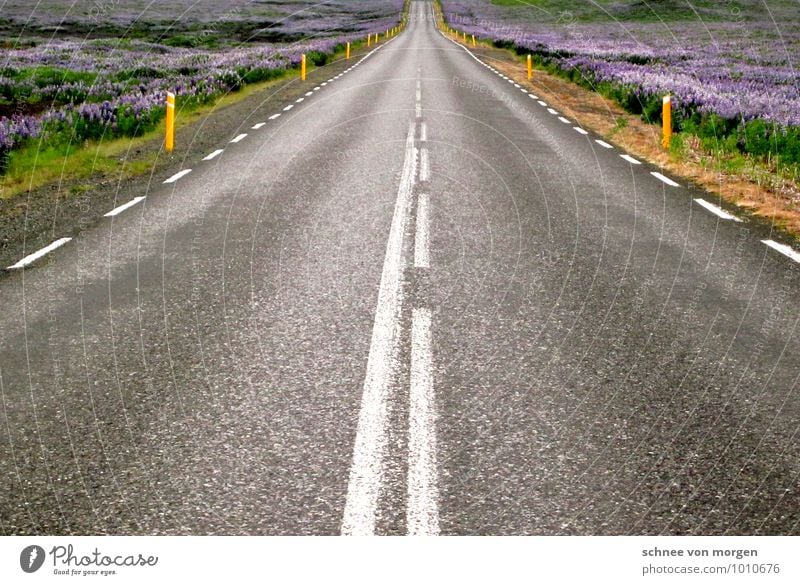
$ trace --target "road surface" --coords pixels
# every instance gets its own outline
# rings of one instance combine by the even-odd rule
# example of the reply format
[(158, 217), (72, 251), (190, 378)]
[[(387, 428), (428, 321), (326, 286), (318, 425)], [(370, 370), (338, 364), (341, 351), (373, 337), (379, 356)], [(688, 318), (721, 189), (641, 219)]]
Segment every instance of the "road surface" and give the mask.
[(724, 213), (712, 198), (588, 133), (563, 112), (497, 72), (435, 29), (430, 2), (414, 1), (408, 28), (328, 82), (308, 85), (304, 100), (276, 105), (273, 116), (247, 120), (203, 160), (185, 160), (185, 171), (99, 223), (46, 254), (0, 277), (0, 421), (0, 532), (7, 534), (798, 534), (800, 530), (800, 332), (800, 266), (766, 225)]

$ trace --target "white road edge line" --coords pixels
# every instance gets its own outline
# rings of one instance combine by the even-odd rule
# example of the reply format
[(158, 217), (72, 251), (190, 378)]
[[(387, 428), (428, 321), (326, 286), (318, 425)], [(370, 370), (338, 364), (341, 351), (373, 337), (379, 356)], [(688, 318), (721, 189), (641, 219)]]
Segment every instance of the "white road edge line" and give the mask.
[(283, 111), (287, 111), (292, 109), (294, 107), (293, 104), (290, 104), (283, 108)]
[(416, 226), (414, 256), (414, 264), (416, 268), (429, 268), (429, 233), (428, 226), (429, 222), (428, 203), (428, 197), (427, 193), (420, 193), (418, 200)]
[(613, 149), (613, 146), (602, 140), (596, 139), (595, 142), (601, 146), (608, 149)]
[(248, 136), (246, 133), (244, 133), (237, 136), (229, 142), (233, 143), (237, 143), (239, 142)]
[(143, 196), (139, 196), (126, 203), (120, 206), (105, 214), (104, 217), (113, 217), (119, 214), (143, 200), (146, 198)]
[(252, 125), (252, 129), (257, 130), (261, 128), (267, 124), (263, 122), (259, 122), (261, 123), (258, 123), (253, 126)]
[(279, 113), (275, 113), (277, 114), (274, 114), (267, 119), (272, 120), (276, 119), (282, 115)]
[(787, 245), (781, 244), (772, 240), (762, 240), (762, 243), (784, 255), (788, 257), (794, 261), (800, 263), (800, 253), (799, 253)]
[(212, 160), (224, 152), (224, 149), (218, 149), (208, 155), (204, 158), (202, 160), (204, 161), (208, 161)]
[(588, 132), (582, 128), (577, 126), (574, 126), (573, 129), (577, 132), (583, 135), (588, 135)]
[(642, 163), (641, 162), (627, 154), (624, 154), (619, 156), (628, 162), (635, 165), (639, 165)]
[(163, 184), (168, 184), (177, 182), (178, 180), (192, 172), (192, 169), (184, 169), (164, 181)]
[(435, 424), (436, 420), (435, 400), (432, 370), (433, 363), (432, 352), (431, 311), (426, 308), (412, 310), (410, 397), (408, 451), (409, 455), (408, 472), (407, 530), (409, 535), (434, 536), (439, 534), (439, 527)]
[(550, 114), (554, 115), (558, 115), (559, 113), (559, 112), (552, 108), (548, 108), (547, 110)]
[(671, 179), (658, 172), (652, 170), (650, 174), (659, 180), (670, 186), (677, 187), (680, 185)]
[(570, 120), (569, 120), (564, 117), (560, 116), (558, 119), (563, 123), (567, 124), (571, 124)]
[(341, 531), (343, 535), (371, 535), (375, 533), (377, 507), (383, 481), (386, 451), (388, 418), (387, 405), (395, 373), (399, 368), (399, 361), (402, 305), (403, 243), (417, 168), (417, 150), (414, 145), (414, 124), (409, 127), (405, 149), (405, 158), (386, 250), (372, 334), (346, 499)]
[(737, 222), (742, 222), (741, 219), (725, 211), (719, 207), (701, 198), (695, 198), (694, 201), (701, 206), (715, 215), (723, 219), (730, 220)]
[(13, 265), (6, 268), (9, 270), (14, 270), (23, 268), (34, 262), (47, 254), (69, 242), (72, 238), (65, 237), (57, 240), (36, 252), (25, 257)]

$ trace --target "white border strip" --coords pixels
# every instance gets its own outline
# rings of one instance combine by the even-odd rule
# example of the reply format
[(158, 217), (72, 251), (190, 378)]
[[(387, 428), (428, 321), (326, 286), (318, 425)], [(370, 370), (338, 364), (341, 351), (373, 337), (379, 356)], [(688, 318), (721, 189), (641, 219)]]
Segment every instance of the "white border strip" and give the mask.
[(742, 222), (742, 220), (735, 216), (725, 211), (719, 207), (703, 199), (699, 198), (695, 198), (694, 201), (701, 206), (715, 215), (723, 219), (727, 220), (731, 220), (737, 222)]
[(790, 247), (786, 245), (778, 243), (772, 240), (762, 240), (762, 243), (784, 255), (796, 262), (800, 264), (800, 253), (799, 253)]
[(60, 238), (52, 243), (36, 252), (25, 257), (13, 265), (8, 267), (8, 270), (14, 270), (26, 267), (27, 266), (44, 256), (67, 243), (73, 238)]
[(139, 196), (126, 203), (120, 206), (105, 214), (104, 217), (113, 217), (132, 207), (146, 198), (143, 196)]
[(164, 181), (163, 184), (169, 184), (177, 182), (178, 180), (192, 172), (192, 169), (184, 169)]

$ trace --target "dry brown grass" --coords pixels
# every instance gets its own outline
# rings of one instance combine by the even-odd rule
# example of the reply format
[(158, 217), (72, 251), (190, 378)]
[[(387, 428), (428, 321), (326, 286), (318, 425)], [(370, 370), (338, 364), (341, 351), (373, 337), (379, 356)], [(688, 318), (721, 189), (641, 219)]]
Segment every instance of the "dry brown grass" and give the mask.
[(483, 46), (472, 50), (517, 82), (558, 107), (582, 126), (593, 131), (622, 149), (693, 183), (752, 214), (768, 220), (794, 237), (800, 237), (800, 191), (795, 177), (781, 176), (778, 169), (746, 157), (737, 157), (739, 161), (746, 161), (742, 168), (731, 170), (733, 156), (703, 151), (698, 140), (691, 137), (684, 137), (685, 148), (681, 154), (666, 152), (661, 145), (661, 129), (626, 112), (618, 105), (597, 93), (589, 91), (575, 84), (536, 69), (532, 82), (528, 81), (525, 65), (511, 51)]

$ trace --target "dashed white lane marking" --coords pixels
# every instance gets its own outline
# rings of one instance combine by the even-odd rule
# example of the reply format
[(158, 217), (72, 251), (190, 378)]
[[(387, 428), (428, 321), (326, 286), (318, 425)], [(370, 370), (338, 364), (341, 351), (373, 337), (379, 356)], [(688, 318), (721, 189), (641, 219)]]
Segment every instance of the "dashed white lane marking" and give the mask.
[(430, 166), (428, 150), (425, 148), (420, 149), (420, 181), (428, 181), (430, 177)]
[(120, 206), (105, 214), (104, 217), (113, 217), (119, 214), (140, 202), (146, 198), (143, 196), (139, 196), (126, 203)]
[(531, 93), (529, 95), (531, 99), (537, 100), (540, 98), (536, 95)]
[(588, 132), (582, 128), (577, 126), (574, 126), (573, 129), (577, 132), (583, 135), (588, 135)]
[(677, 187), (679, 186), (679, 184), (662, 174), (658, 172), (652, 171), (650, 174), (659, 180), (670, 186)]
[(247, 137), (247, 135), (248, 134), (244, 133), (237, 136), (229, 142), (233, 143), (237, 143)]
[(292, 104), (290, 104), (283, 108), (283, 111), (287, 111), (292, 109), (295, 106)]
[(34, 253), (27, 256), (22, 259), (15, 264), (6, 268), (9, 270), (14, 270), (26, 267), (27, 266), (44, 256), (72, 240), (69, 237), (56, 240), (47, 246)]
[(322, 86), (326, 86), (328, 83), (329, 82), (324, 82), (320, 85)]
[(541, 100), (538, 101), (538, 102), (541, 106), (546, 107), (547, 105), (547, 103)]
[(418, 88), (416, 91), (416, 100), (419, 101), (421, 100), (421, 90)]
[(781, 244), (772, 240), (762, 240), (762, 244), (763, 243), (771, 248), (788, 257), (794, 261), (800, 263), (800, 253), (799, 253), (787, 245)]
[(520, 88), (522, 87), (517, 83), (512, 84), (515, 86), (513, 87)]
[(419, 195), (417, 210), (415, 244), (414, 253), (414, 265), (418, 268), (429, 268), (429, 231), (428, 226), (429, 222), (428, 203), (428, 196), (425, 192)]
[(202, 160), (204, 161), (208, 161), (212, 160), (224, 152), (224, 149), (218, 149), (208, 155), (204, 158)]
[(295, 103), (299, 103), (303, 102), (305, 98), (303, 97), (301, 97), (297, 99)]
[(387, 405), (395, 373), (399, 368), (401, 326), (400, 322), (403, 294), (401, 282), (404, 265), (403, 254), (403, 241), (417, 168), (417, 150), (414, 145), (414, 125), (408, 129), (403, 169), (386, 250), (371, 341), (353, 456), (342, 524), (342, 535), (371, 535), (375, 533), (377, 507), (383, 481), (386, 451), (388, 418)]
[(703, 199), (699, 198), (695, 198), (694, 201), (715, 215), (723, 219), (730, 220), (737, 222), (742, 222), (741, 219), (725, 211), (719, 207)]
[(570, 120), (566, 119), (565, 117), (559, 116), (558, 120), (559, 119), (562, 123), (568, 124), (571, 124)]
[(427, 126), (425, 122), (421, 122), (420, 127), (420, 141), (427, 141)]
[(439, 535), (439, 527), (435, 424), (436, 420), (435, 400), (432, 370), (432, 351), (431, 312), (429, 308), (413, 309), (412, 317), (410, 396), (409, 425), (409, 449), (407, 521), (407, 530), (409, 535)]
[(272, 120), (273, 120), (279, 117), (280, 117), (281, 114), (279, 113), (275, 113), (277, 114), (274, 114), (267, 119)]
[(163, 183), (166, 184), (174, 183), (183, 177), (187, 175), (192, 172), (192, 169), (186, 169), (177, 173), (164, 181)]
[(307, 97), (313, 95), (313, 90), (308, 92), (304, 95)]
[(523, 93), (528, 94), (528, 90), (527, 90), (524, 88), (520, 88), (520, 91)]
[(422, 109), (421, 104), (418, 100), (415, 105), (415, 116), (419, 119), (422, 115)]
[(312, 91), (319, 91), (321, 88), (321, 86), (316, 86), (318, 87), (314, 87)]
[(624, 155), (620, 155), (623, 159), (632, 164), (636, 165), (640, 165), (642, 163), (641, 162), (627, 154), (622, 154)]
[(559, 112), (552, 108), (548, 108), (547, 110), (550, 114), (554, 115), (558, 115)]
[(257, 130), (261, 128), (267, 124), (263, 122), (259, 122), (261, 123), (258, 123), (253, 126), (252, 125), (252, 129)]
[(607, 143), (602, 140), (596, 139), (595, 142), (601, 146), (607, 149), (613, 149), (613, 146)]

